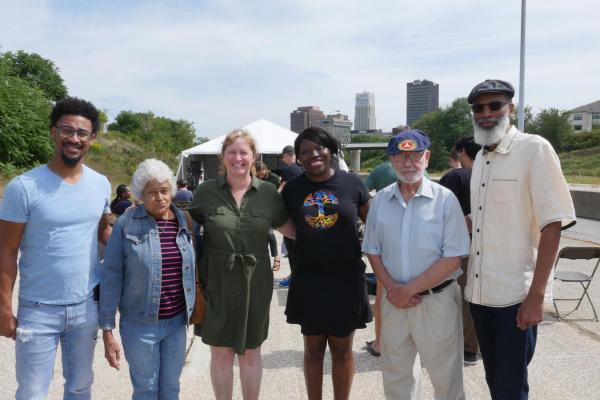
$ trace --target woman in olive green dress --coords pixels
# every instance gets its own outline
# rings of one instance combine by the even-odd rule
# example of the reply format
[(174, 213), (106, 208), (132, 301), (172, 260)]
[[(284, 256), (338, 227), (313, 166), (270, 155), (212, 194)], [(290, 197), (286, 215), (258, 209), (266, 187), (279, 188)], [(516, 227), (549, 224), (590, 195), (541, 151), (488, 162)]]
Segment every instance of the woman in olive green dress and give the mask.
[(211, 346), (211, 381), (217, 399), (232, 399), (233, 363), (236, 353), (239, 362), (242, 393), (245, 400), (258, 399), (262, 370), (260, 347), (268, 335), (269, 310), (273, 287), (273, 277), (267, 245), (267, 237), (270, 227), (276, 228), (287, 236), (293, 236), (293, 225), (289, 220), (286, 208), (275, 187), (251, 175), (251, 168), (257, 157), (256, 144), (250, 133), (240, 130), (236, 130), (227, 135), (223, 143), (221, 154), (226, 176), (206, 181), (197, 188), (189, 210), (193, 218), (204, 227), (204, 250), (200, 265), (200, 277), (204, 287), (207, 301), (206, 315), (201, 331), (202, 341)]

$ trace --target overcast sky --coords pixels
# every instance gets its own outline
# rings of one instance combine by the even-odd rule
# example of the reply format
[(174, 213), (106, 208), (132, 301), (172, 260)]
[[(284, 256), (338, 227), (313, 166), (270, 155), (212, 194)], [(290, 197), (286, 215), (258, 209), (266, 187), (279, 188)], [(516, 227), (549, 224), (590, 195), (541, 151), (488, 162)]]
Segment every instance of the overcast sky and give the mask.
[[(113, 117), (122, 110), (140, 111), (193, 122), (198, 136), (214, 137), (263, 117), (289, 129), (289, 113), (298, 106), (317, 105), (327, 114), (338, 110), (354, 119), (354, 94), (365, 90), (375, 93), (377, 128), (387, 130), (406, 121), (406, 83), (415, 79), (430, 79), (440, 84), (440, 106), (446, 106), (458, 97), (465, 97), (475, 83), (492, 77), (511, 81), (518, 90), (521, 1), (441, 0), (385, 0), (359, 1), (349, 0), (131, 1), (110, 0), (96, 1), (56, 1), (0, 0), (0, 51), (32, 51), (56, 62), (70, 94), (90, 100)], [(537, 0), (527, 2), (526, 102), (536, 110), (551, 107), (571, 109), (600, 99), (600, 1)]]

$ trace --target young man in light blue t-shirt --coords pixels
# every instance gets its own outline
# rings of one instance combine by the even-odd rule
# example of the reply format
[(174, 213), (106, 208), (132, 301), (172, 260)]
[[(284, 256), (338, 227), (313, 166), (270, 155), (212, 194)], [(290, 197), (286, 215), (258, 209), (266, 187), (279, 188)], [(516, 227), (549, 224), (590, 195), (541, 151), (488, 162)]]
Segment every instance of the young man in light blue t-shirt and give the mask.
[[(0, 207), (0, 316), (0, 335), (14, 339), (16, 343), (16, 357), (17, 399), (45, 398), (52, 378), (57, 344), (61, 341), (63, 373), (65, 379), (64, 398), (91, 399), (92, 364), (98, 326), (98, 300), (93, 291), (99, 282), (99, 269), (97, 251), (98, 238), (105, 239), (110, 233), (108, 223), (110, 184), (106, 178), (82, 164), (82, 159), (95, 139), (99, 124), (99, 113), (91, 103), (77, 98), (67, 98), (56, 103), (50, 116), (50, 128), (55, 147), (53, 159), (47, 164), (37, 167), (13, 179), (6, 187)], [(12, 305), (13, 287), (19, 269), (19, 308), (15, 319)]]

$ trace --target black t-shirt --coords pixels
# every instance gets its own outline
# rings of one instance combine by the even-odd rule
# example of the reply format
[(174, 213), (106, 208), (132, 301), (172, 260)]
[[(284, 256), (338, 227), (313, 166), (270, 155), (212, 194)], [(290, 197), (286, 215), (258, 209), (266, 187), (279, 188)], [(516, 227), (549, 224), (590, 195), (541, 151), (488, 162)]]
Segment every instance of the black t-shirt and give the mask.
[(472, 170), (468, 168), (460, 168), (449, 171), (440, 179), (439, 183), (453, 192), (457, 198), (459, 202), (464, 215), (468, 215), (471, 211), (470, 204), (470, 183)]
[(302, 167), (300, 166), (296, 163), (292, 163), (292, 164), (281, 169), (281, 175), (282, 181), (287, 182), (298, 176), (302, 175), (303, 171)]
[(337, 171), (329, 180), (322, 182), (314, 182), (308, 179), (305, 174), (289, 182), (284, 188), (282, 196), (292, 219), (296, 227), (296, 242), (294, 250), (296, 258), (296, 267), (305, 268), (338, 269), (356, 268), (361, 257), (361, 248), (357, 228), (358, 208), (369, 201), (370, 195), (364, 183), (356, 175), (342, 171)]

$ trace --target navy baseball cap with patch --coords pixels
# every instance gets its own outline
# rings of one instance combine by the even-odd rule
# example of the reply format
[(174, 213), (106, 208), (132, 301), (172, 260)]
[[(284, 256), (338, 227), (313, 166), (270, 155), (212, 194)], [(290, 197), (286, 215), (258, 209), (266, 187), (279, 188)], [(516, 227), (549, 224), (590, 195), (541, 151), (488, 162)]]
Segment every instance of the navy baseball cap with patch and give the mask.
[(513, 98), (515, 91), (513, 86), (508, 82), (502, 80), (492, 79), (488, 79), (476, 85), (471, 91), (467, 99), (469, 104), (473, 104), (475, 98), (482, 94), (489, 93), (501, 93), (507, 95), (511, 99)]
[(427, 150), (431, 145), (431, 141), (425, 133), (416, 129), (403, 131), (391, 138), (388, 143), (387, 152), (388, 155), (393, 155), (408, 152), (419, 152)]

